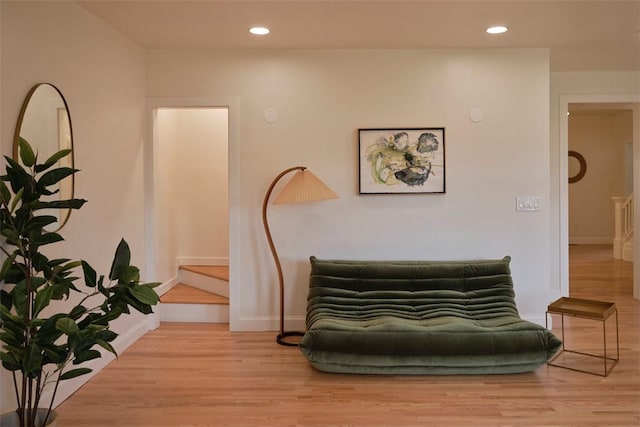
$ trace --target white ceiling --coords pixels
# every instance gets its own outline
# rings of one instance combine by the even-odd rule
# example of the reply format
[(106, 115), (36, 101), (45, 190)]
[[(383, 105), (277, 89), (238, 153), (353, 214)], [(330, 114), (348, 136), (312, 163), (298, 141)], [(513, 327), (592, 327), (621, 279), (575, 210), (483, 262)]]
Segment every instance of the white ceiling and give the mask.
[[(420, 0), (416, 1), (396, 0), (295, 0), (283, 1), (261, 0), (83, 0), (78, 3), (144, 47), (155, 49), (169, 48), (188, 49), (235, 48), (455, 48), (551, 48), (551, 69), (555, 71), (584, 71), (640, 70), (640, 0)], [(258, 37), (248, 34), (248, 28), (255, 25), (268, 26), (273, 31), (269, 36)], [(502, 35), (487, 35), (484, 28), (497, 24), (507, 25), (511, 31)]]

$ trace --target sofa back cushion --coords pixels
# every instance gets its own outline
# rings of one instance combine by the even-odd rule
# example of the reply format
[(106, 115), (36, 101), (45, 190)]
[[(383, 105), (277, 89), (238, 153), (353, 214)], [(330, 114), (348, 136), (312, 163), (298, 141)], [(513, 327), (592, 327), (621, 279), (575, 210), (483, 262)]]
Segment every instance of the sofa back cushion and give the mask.
[(344, 318), (355, 317), (362, 319), (383, 316), (393, 316), (416, 320), (424, 320), (435, 317), (452, 316), (478, 320), (506, 316), (519, 316), (515, 304), (513, 286), (509, 265), (511, 257), (489, 260), (447, 261), (381, 261), (323, 260), (312, 256), (308, 298), (307, 327), (317, 318), (327, 314)]

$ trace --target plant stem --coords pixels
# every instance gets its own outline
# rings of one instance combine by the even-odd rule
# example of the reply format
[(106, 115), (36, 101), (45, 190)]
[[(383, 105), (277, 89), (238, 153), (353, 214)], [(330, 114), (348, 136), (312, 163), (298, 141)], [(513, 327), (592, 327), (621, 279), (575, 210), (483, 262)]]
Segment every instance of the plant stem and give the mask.
[(19, 404), (20, 400), (19, 397), (20, 397), (17, 384), (17, 380), (16, 371), (12, 371), (12, 375), (13, 379), (14, 389), (16, 400), (18, 403), (18, 406), (22, 406)]
[(41, 370), (37, 378), (35, 394), (35, 401), (33, 405), (33, 407), (37, 409), (39, 406), (41, 395), (42, 390), (41, 385), (42, 376), (42, 372)]
[(56, 381), (52, 397), (51, 397), (49, 406), (42, 426), (46, 426), (49, 417), (54, 403), (60, 381), (60, 378), (63, 372), (63, 369), (60, 369), (60, 372)]

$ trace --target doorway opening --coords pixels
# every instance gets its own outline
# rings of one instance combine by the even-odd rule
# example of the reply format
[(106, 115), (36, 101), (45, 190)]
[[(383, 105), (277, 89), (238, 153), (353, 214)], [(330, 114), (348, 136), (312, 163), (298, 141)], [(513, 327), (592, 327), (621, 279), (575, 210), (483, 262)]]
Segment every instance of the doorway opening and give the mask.
[(153, 221), (153, 264), (156, 277), (171, 281), (170, 289), (161, 296), (160, 321), (190, 322), (229, 323), (229, 107), (165, 107), (153, 109), (152, 174), (151, 178)]
[[(634, 237), (626, 235), (626, 243), (619, 235), (616, 221), (620, 222), (614, 202), (627, 200), (633, 208), (634, 142), (638, 137), (635, 133), (634, 103), (576, 102), (568, 103), (567, 136), (567, 173), (568, 179), (567, 200), (567, 216), (568, 252), (589, 250), (593, 254), (598, 254), (598, 259), (592, 259), (594, 267), (598, 261), (611, 261), (613, 258), (633, 262)], [(629, 217), (633, 225), (633, 209)], [(625, 244), (625, 257), (622, 256), (622, 248)], [(567, 295), (572, 283), (567, 283)], [(577, 157), (581, 162), (574, 161)]]

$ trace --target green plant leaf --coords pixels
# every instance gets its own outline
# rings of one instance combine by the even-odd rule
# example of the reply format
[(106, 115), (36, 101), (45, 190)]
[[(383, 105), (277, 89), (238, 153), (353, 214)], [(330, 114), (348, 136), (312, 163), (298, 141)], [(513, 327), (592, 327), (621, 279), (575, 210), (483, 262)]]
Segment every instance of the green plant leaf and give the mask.
[(55, 346), (51, 346), (54, 348), (43, 348), (43, 351), (47, 359), (46, 362), (50, 362), (56, 364), (62, 363), (66, 360), (67, 352), (61, 350)]
[(28, 294), (26, 288), (25, 282), (22, 281), (17, 284), (11, 292), (11, 294), (13, 297), (14, 306), (17, 316), (23, 316), (26, 311), (28, 300)]
[(154, 288), (158, 287), (158, 286), (162, 285), (162, 282), (150, 282), (143, 284), (153, 289)]
[(50, 186), (56, 184), (65, 178), (77, 172), (78, 170), (73, 168), (65, 167), (61, 167), (52, 170), (43, 174), (37, 182), (39, 188), (45, 188)]
[(11, 296), (6, 290), (2, 289), (1, 291), (0, 289), (0, 305), (10, 311), (13, 305), (13, 300)]
[(113, 347), (112, 345), (105, 341), (101, 340), (96, 340), (96, 343), (101, 347), (113, 354), (117, 357), (118, 356), (116, 351)]
[(11, 184), (12, 189), (16, 192), (20, 187), (25, 185), (25, 183), (29, 181), (31, 177), (23, 167), (16, 161), (10, 157), (4, 155), (4, 157), (8, 164), (7, 168), (6, 168), (8, 180)]
[(73, 362), (75, 365), (83, 363), (90, 360), (96, 359), (101, 357), (101, 353), (99, 351), (95, 350), (86, 350), (76, 355)]
[(30, 177), (29, 173), (15, 160), (8, 156), (4, 156), (4, 158), (9, 164), (7, 167), (7, 174), (9, 177), (9, 181), (13, 180), (12, 174), (16, 174), (21, 177)]
[(51, 156), (42, 164), (36, 166), (36, 172), (42, 172), (48, 169), (52, 166), (56, 164), (60, 160), (68, 155), (73, 151), (70, 149), (64, 149), (55, 153)]
[(87, 262), (83, 260), (84, 261), (81, 261), (82, 268), (84, 275), (84, 280), (86, 285), (93, 288), (97, 286), (97, 274), (95, 270)]
[(0, 181), (0, 195), (2, 204), (8, 204), (11, 198), (11, 194), (7, 186), (4, 181)]
[(32, 275), (31, 280), (31, 286), (32, 292), (34, 292), (39, 288), (45, 284), (47, 283), (47, 279), (46, 279), (42, 277), (33, 277)]
[(50, 302), (53, 295), (54, 289), (52, 286), (49, 286), (36, 293), (35, 304), (33, 310), (32, 316), (35, 317), (45, 308), (49, 305)]
[(104, 329), (96, 333), (96, 340), (102, 340), (106, 342), (111, 342), (115, 340), (118, 336), (118, 334), (108, 329)]
[(144, 304), (150, 305), (154, 305), (158, 302), (159, 298), (155, 291), (151, 288), (145, 285), (138, 285), (140, 286), (135, 286), (130, 289), (130, 294), (140, 302)]
[(2, 362), (2, 366), (6, 369), (10, 371), (15, 371), (21, 369), (21, 364), (12, 353), (4, 352), (0, 352), (0, 359)]
[(17, 231), (13, 229), (7, 228), (3, 228), (0, 232), (0, 234), (8, 239), (8, 240), (17, 241), (20, 237)]
[(25, 228), (24, 232), (28, 232), (36, 229), (43, 228), (58, 221), (58, 217), (51, 215), (42, 215), (38, 216), (35, 216), (30, 219), (27, 224)]
[(30, 144), (23, 138), (19, 136), (18, 142), (19, 150), (19, 154), (23, 164), (27, 167), (30, 167), (34, 165), (36, 161), (36, 156)]
[(116, 250), (110, 271), (109, 279), (114, 280), (119, 280), (126, 270), (126, 269), (130, 264), (130, 249), (127, 242), (122, 238)]
[(114, 307), (109, 310), (104, 310), (108, 312), (100, 318), (95, 321), (96, 324), (105, 325), (121, 316), (123, 314), (123, 310), (118, 307)]
[(70, 311), (69, 316), (70, 318), (74, 319), (78, 319), (86, 313), (87, 313), (87, 308), (81, 305), (77, 305)]
[(61, 381), (70, 379), (75, 378), (79, 376), (85, 375), (91, 372), (92, 372), (92, 370), (88, 368), (78, 368), (67, 371), (60, 376)]
[(36, 245), (37, 246), (42, 246), (53, 243), (59, 242), (64, 240), (60, 234), (56, 233), (46, 233), (39, 236), (32, 238), (31, 243), (32, 246)]
[(0, 280), (3, 280), (6, 276), (8, 272), (12, 267), (13, 265), (13, 261), (12, 257), (6, 257), (3, 262), (2, 267), (0, 270)]
[(84, 199), (70, 199), (66, 200), (62, 200), (45, 202), (41, 201), (33, 202), (31, 205), (32, 209), (36, 210), (43, 209), (80, 209), (87, 201)]
[(14, 212), (17, 205), (22, 199), (22, 197), (24, 193), (24, 188), (20, 188), (17, 193), (14, 197), (11, 203), (10, 208), (10, 212), (12, 213)]
[(68, 317), (64, 317), (56, 320), (56, 329), (66, 334), (67, 335), (71, 335), (78, 332), (79, 330), (78, 326), (73, 320)]
[(135, 266), (127, 266), (124, 271), (122, 275), (119, 278), (119, 282), (128, 284), (134, 282), (132, 283), (136, 283), (139, 282), (140, 278), (139, 268)]
[(26, 348), (24, 366), (25, 372), (29, 377), (34, 378), (36, 377), (38, 373), (42, 370), (43, 366), (43, 356), (41, 348), (37, 344), (32, 341), (27, 349)]

